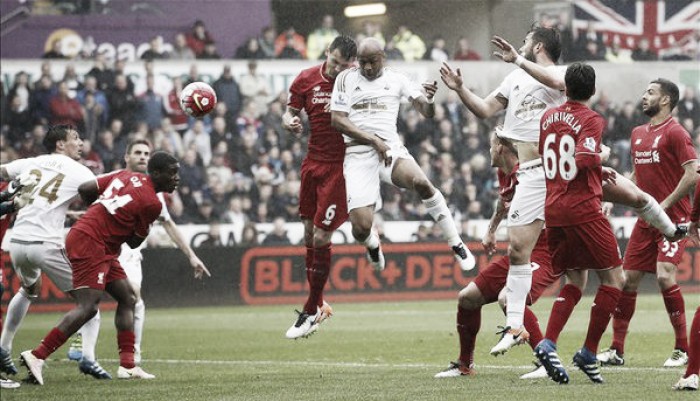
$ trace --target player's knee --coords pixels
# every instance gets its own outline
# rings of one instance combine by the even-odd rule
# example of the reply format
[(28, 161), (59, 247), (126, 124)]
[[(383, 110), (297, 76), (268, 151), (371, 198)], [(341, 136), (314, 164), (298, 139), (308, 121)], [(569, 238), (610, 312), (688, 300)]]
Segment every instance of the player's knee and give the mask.
[(352, 230), (352, 235), (358, 242), (362, 242), (370, 235), (372, 226), (372, 222), (370, 221), (361, 220), (353, 223)]
[(499, 293), (498, 299), (498, 303), (501, 308), (501, 309), (505, 310), (507, 306), (507, 298), (504, 290)]
[(314, 229), (313, 240), (313, 246), (317, 248), (330, 244), (331, 241), (332, 231), (328, 231), (321, 229)]
[(413, 186), (415, 190), (420, 196), (423, 199), (427, 199), (433, 196), (436, 190), (433, 186), (431, 182), (425, 177), (414, 177), (413, 180)]
[(659, 286), (659, 287), (662, 291), (667, 289), (675, 285), (676, 285), (675, 274), (668, 272), (659, 272), (657, 275), (657, 282)]

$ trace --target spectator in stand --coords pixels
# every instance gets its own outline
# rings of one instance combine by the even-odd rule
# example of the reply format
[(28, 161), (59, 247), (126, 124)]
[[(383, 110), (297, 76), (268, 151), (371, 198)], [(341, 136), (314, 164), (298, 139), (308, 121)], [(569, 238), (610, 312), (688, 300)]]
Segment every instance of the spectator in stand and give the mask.
[(214, 205), (211, 199), (205, 197), (197, 207), (197, 211), (194, 216), (192, 223), (195, 224), (209, 224), (219, 219), (214, 212)]
[(82, 90), (84, 86), (80, 78), (76, 72), (74, 65), (68, 64), (65, 68), (63, 77), (62, 81), (68, 85), (69, 93), (69, 98), (75, 98), (78, 91)]
[(32, 111), (34, 122), (39, 123), (44, 125), (48, 125), (51, 115), (50, 106), (50, 102), (56, 92), (56, 89), (50, 75), (42, 75), (32, 94), (30, 101), (30, 110)]
[(270, 26), (267, 26), (262, 29), (261, 34), (257, 39), (260, 48), (264, 54), (264, 59), (271, 59), (276, 58), (275, 41), (277, 34), (274, 28)]
[(18, 157), (17, 153), (11, 144), (7, 136), (6, 132), (2, 131), (4, 132), (0, 132), (0, 159), (4, 162), (9, 162), (17, 159)]
[(185, 37), (187, 45), (194, 53), (197, 58), (203, 52), (207, 42), (214, 42), (213, 38), (207, 30), (203, 21), (199, 20), (196, 20), (193, 25), (191, 31), (187, 33)]
[(635, 61), (654, 61), (658, 60), (658, 56), (652, 49), (651, 51), (649, 40), (645, 38), (641, 38), (637, 46), (632, 53), (631, 58)]
[(184, 153), (184, 147), (181, 135), (175, 129), (169, 117), (164, 117), (161, 122), (160, 130), (162, 131), (163, 137), (163, 141), (168, 143), (167, 148), (168, 146), (169, 151), (168, 152), (174, 155), (179, 159), (181, 159)]
[[(29, 104), (31, 96), (33, 91), (30, 87), (28, 74), (23, 71), (19, 71), (15, 76), (14, 82), (12, 87), (7, 94), (7, 98), (11, 99), (16, 95), (19, 99), (18, 110), (22, 112), (29, 108)], [(3, 87), (3, 93), (4, 91), (4, 85)], [(4, 108), (0, 110), (4, 111)]]
[(150, 39), (149, 44), (150, 47), (141, 55), (140, 59), (143, 60), (149, 61), (157, 59), (169, 59), (169, 53), (162, 50), (162, 42), (163, 40), (161, 36), (157, 35)]
[(243, 203), (242, 199), (238, 196), (234, 196), (229, 200), (228, 209), (223, 217), (225, 222), (232, 224), (237, 227), (242, 227), (243, 229), (249, 221), (248, 215), (244, 212), (243, 207)]
[(69, 94), (68, 83), (61, 81), (57, 87), (57, 93), (50, 99), (49, 106), (51, 116), (49, 121), (51, 125), (57, 125), (62, 124), (77, 127), (82, 126), (83, 120), (83, 110), (80, 104), (77, 100), (70, 98)]
[(194, 64), (191, 64), (188, 73), (183, 82), (183, 87), (185, 87), (190, 84), (194, 82), (201, 81), (200, 75), (198, 71), (198, 66), (196, 63), (192, 63)]
[(226, 148), (230, 149), (234, 147), (236, 143), (236, 137), (227, 128), (225, 119), (221, 116), (217, 116), (212, 119), (212, 125), (210, 133), (211, 150), (216, 149), (220, 142), (225, 143)]
[(365, 20), (362, 24), (362, 30), (356, 37), (356, 43), (365, 38), (372, 37), (378, 40), (382, 46), (386, 46), (386, 41), (381, 31), (381, 26), (377, 22), (369, 20)]
[(156, 92), (154, 88), (155, 82), (155, 77), (150, 74), (146, 76), (146, 91), (138, 97), (138, 121), (145, 122), (150, 130), (160, 127), (164, 115), (163, 104), (164, 100), (162, 96)]
[(209, 132), (205, 129), (204, 122), (200, 119), (196, 119), (189, 130), (183, 135), (183, 144), (186, 149), (194, 149), (197, 153), (203, 165), (204, 166), (208, 166), (212, 157), (212, 153), (211, 142)]
[(207, 181), (214, 182), (221, 182), (226, 193), (230, 192), (233, 188), (233, 172), (230, 167), (226, 165), (226, 157), (225, 153), (219, 152), (214, 152), (210, 165), (206, 167)]
[(400, 50), (403, 56), (404, 60), (409, 61), (420, 60), (425, 53), (426, 49), (424, 42), (420, 37), (409, 30), (407, 26), (403, 25), (400, 25), (397, 32), (392, 39), (396, 48)]
[(87, 92), (84, 96), (81, 104), (84, 111), (84, 124), (83, 135), (85, 140), (95, 141), (99, 132), (105, 127), (106, 114), (104, 108), (101, 104), (97, 103), (95, 95), (91, 92)]
[(32, 128), (33, 124), (32, 116), (29, 109), (27, 108), (22, 109), (21, 105), (22, 101), (18, 94), (15, 94), (10, 97), (8, 106), (6, 110), (3, 110), (3, 125), (7, 127), (6, 130), (8, 137), (11, 143), (18, 143), (24, 136), (25, 132), (29, 132)]
[(98, 175), (104, 173), (104, 165), (102, 160), (98, 152), (93, 149), (92, 145), (92, 141), (84, 138), (82, 153), (80, 163), (87, 167), (93, 174)]
[(590, 22), (585, 33), (579, 35), (574, 45), (574, 51), (572, 55), (572, 61), (583, 60), (603, 60), (605, 56), (605, 44), (602, 38), (602, 34), (596, 31), (592, 22)]
[(471, 49), (470, 43), (467, 37), (461, 37), (458, 41), (456, 50), (454, 56), (453, 60), (466, 61), (478, 61), (482, 59), (478, 53)]
[(22, 140), (21, 140), (19, 148), (17, 150), (17, 157), (23, 159), (28, 158), (35, 157), (41, 154), (41, 150), (37, 144), (35, 138), (31, 132), (25, 132)]
[(212, 85), (217, 95), (217, 99), (218, 103), (225, 103), (227, 107), (229, 120), (235, 120), (239, 113), (242, 105), (241, 92), (238, 84), (232, 74), (231, 66), (227, 64), (224, 65), (222, 74)]
[(51, 43), (50, 49), (45, 52), (42, 56), (43, 59), (67, 59), (67, 58), (62, 51), (62, 43), (61, 39), (54, 39)]
[(238, 47), (235, 53), (234, 58), (239, 59), (263, 59), (267, 58), (265, 51), (260, 47), (260, 43), (258, 38), (247, 38), (245, 43)]
[(207, 238), (202, 241), (197, 248), (215, 248), (224, 246), (221, 241), (220, 224), (218, 221), (212, 221), (209, 227), (209, 232), (208, 230)]
[(188, 129), (188, 116), (182, 109), (180, 105), (180, 100), (179, 96), (184, 87), (182, 80), (178, 75), (173, 78), (173, 88), (164, 99), (164, 106), (165, 112), (170, 121), (173, 129), (182, 134)]
[(633, 60), (631, 51), (622, 47), (621, 40), (618, 36), (614, 36), (612, 43), (606, 48), (605, 59), (606, 61), (614, 63), (631, 63)]
[(285, 227), (285, 221), (280, 217), (276, 217), (273, 222), (273, 228), (271, 232), (267, 234), (267, 235), (261, 244), (265, 245), (291, 245), (291, 241), (287, 235), (287, 231)]
[(122, 121), (126, 130), (131, 130), (135, 123), (138, 106), (137, 100), (133, 93), (133, 90), (129, 90), (127, 77), (122, 74), (118, 74), (115, 78), (114, 87), (107, 92), (107, 97), (109, 105), (110, 115), (110, 120), (118, 119)]
[(257, 73), (257, 62), (253, 60), (248, 62), (248, 74), (242, 76), (239, 83), (240, 91), (243, 96), (245, 102), (251, 102), (255, 106), (254, 115), (256, 119), (266, 112), (271, 92), (267, 77)]
[(591, 61), (605, 61), (605, 48), (603, 45), (602, 51), (598, 42), (590, 40), (585, 42), (584, 47), (581, 51), (577, 53), (580, 60)]
[(301, 35), (296, 32), (294, 27), (290, 27), (277, 36), (275, 43), (275, 54), (278, 59), (283, 49), (288, 43), (288, 36), (292, 37), (293, 46), (302, 56), (302, 58), (306, 58), (306, 47), (305, 38)]
[(248, 247), (254, 246), (259, 244), (258, 239), (258, 232), (255, 223), (249, 222), (244, 225), (241, 235), (240, 245)]
[(173, 47), (173, 49), (170, 53), (170, 60), (192, 60), (196, 58), (195, 54), (192, 49), (188, 47), (186, 39), (184, 33), (178, 33), (175, 37)]
[(441, 63), (449, 60), (449, 54), (446, 48), (446, 44), (445, 39), (441, 36), (436, 36), (433, 40), (431, 46), (427, 49), (422, 58), (424, 60), (430, 60), (435, 61)]
[(324, 53), (327, 48), (339, 33), (334, 27), (334, 18), (330, 15), (324, 15), (322, 19), (322, 25), (309, 34), (307, 42), (307, 58), (310, 60), (318, 60), (325, 57)]
[(678, 118), (680, 122), (682, 122), (687, 119), (691, 119), (694, 128), (700, 127), (700, 102), (692, 85), (686, 85), (683, 95), (678, 104)]
[[(97, 125), (96, 127), (97, 131), (86, 132), (83, 134), (94, 142), (96, 133), (106, 126), (109, 116), (109, 106), (107, 98), (104, 92), (98, 88), (98, 79), (93, 75), (86, 75), (83, 90), (78, 91), (76, 98), (81, 105), (86, 108), (86, 112), (93, 114), (94, 116), (98, 116), (96, 121)], [(92, 102), (88, 107), (87, 102), (88, 94), (92, 96)], [(86, 120), (89, 118), (86, 114)]]
[(302, 55), (295, 47), (295, 40), (292, 34), (286, 34), (286, 43), (276, 58), (280, 59), (303, 59)]
[(218, 52), (215, 44), (213, 41), (205, 42), (205, 46), (203, 52), (197, 56), (197, 59), (208, 60), (215, 60), (222, 59)]
[(98, 142), (94, 146), (94, 151), (98, 153), (100, 159), (102, 160), (105, 172), (111, 171), (113, 166), (114, 166), (115, 162), (119, 162), (119, 160), (116, 156), (114, 144), (114, 135), (108, 128), (98, 135)]
[(397, 47), (396, 49), (395, 43), (393, 40), (389, 40), (391, 41), (386, 42), (385, 48), (385, 52), (387, 60), (404, 60), (404, 57), (402, 52)]
[(106, 91), (113, 85), (115, 75), (113, 69), (109, 68), (107, 62), (106, 51), (102, 51), (96, 54), (93, 66), (87, 74), (87, 76), (94, 76), (97, 81), (97, 86), (99, 90)]
[(181, 159), (180, 174), (180, 183), (178, 187), (178, 191), (185, 209), (184, 215), (193, 215), (197, 213), (197, 199), (202, 199), (202, 192), (205, 186), (205, 173), (203, 169), (197, 162), (197, 152), (193, 149), (186, 149), (183, 158)]

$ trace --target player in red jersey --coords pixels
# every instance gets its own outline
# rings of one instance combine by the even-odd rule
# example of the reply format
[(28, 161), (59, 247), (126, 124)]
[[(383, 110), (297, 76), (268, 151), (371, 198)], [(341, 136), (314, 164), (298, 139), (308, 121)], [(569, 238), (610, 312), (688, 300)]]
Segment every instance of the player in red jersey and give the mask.
[(22, 352), (21, 359), (37, 383), (43, 385), (42, 369), (45, 359), (55, 351), (86, 322), (96, 314), (101, 297), (106, 290), (117, 302), (115, 321), (120, 361), (118, 377), (123, 379), (148, 377), (142, 369), (134, 364), (134, 308), (136, 300), (135, 293), (117, 259), (123, 242), (134, 248), (138, 247), (147, 236), (150, 226), (161, 215), (162, 205), (156, 193), (174, 191), (179, 181), (179, 162), (166, 152), (155, 152), (148, 163), (148, 175), (124, 170), (100, 177), (96, 183), (89, 182), (80, 186), (80, 192), (86, 203), (101, 195), (80, 220), (71, 228), (66, 239), (66, 252), (73, 269), (73, 293), (78, 305), (64, 316), (35, 349)]
[[(690, 329), (687, 367), (684, 374), (672, 388), (675, 390), (686, 390), (697, 391), (699, 387), (700, 361), (700, 305), (696, 310)], [(699, 230), (698, 231), (700, 216), (700, 182), (696, 182), (696, 188), (694, 198), (693, 206), (690, 217), (689, 236), (697, 245), (700, 245)]]
[[(567, 277), (574, 282), (585, 282), (586, 269), (596, 270), (600, 283), (591, 311), (587, 335), (583, 347), (574, 355), (573, 363), (595, 383), (603, 383), (596, 357), (598, 344), (607, 326), (619, 298), (624, 281), (620, 255), (615, 236), (607, 219), (601, 211), (603, 174), (601, 141), (605, 120), (598, 114), (587, 107), (586, 103), (595, 92), (595, 71), (588, 64), (575, 63), (566, 68), (565, 80), (567, 102), (561, 106), (548, 110), (541, 118), (539, 148), (543, 158), (547, 187), (545, 210), (546, 230), (554, 271), (566, 271)], [(548, 332), (535, 349), (535, 354), (546, 369), (551, 379), (562, 384), (568, 383), (569, 378), (556, 352), (556, 339), (548, 337)]]
[(295, 323), (287, 330), (286, 337), (292, 339), (306, 337), (314, 332), (322, 321), (331, 316), (332, 310), (328, 303), (323, 300), (323, 289), (328, 279), (331, 260), (331, 235), (348, 217), (347, 204), (343, 166), (345, 147), (341, 133), (331, 126), (331, 116), (329, 106), (334, 83), (338, 74), (354, 64), (357, 52), (356, 42), (348, 36), (337, 36), (326, 50), (326, 59), (324, 63), (304, 70), (300, 73), (291, 85), (287, 110), (283, 116), (283, 124), (286, 129), (296, 134), (300, 134), (302, 130), (301, 111), (305, 110), (308, 116), (310, 125), (310, 137), (308, 143), (308, 152), (301, 169), (300, 208), (300, 215), (304, 225), (304, 240), (306, 247), (306, 275), (310, 288), (307, 300)]
[[(643, 112), (650, 117), (650, 123), (634, 128), (631, 137), (631, 153), (634, 170), (632, 178), (640, 188), (655, 198), (675, 223), (688, 223), (690, 208), (689, 193), (697, 180), (697, 155), (690, 136), (682, 126), (674, 120), (671, 114), (679, 100), (679, 90), (675, 84), (665, 79), (656, 79), (649, 84), (642, 98)], [(684, 300), (675, 276), (688, 239), (669, 241), (653, 228), (643, 221), (638, 221), (635, 225), (626, 249), (623, 268), (626, 274), (626, 282), (613, 319), (613, 340), (610, 348), (597, 356), (603, 364), (623, 365), (624, 345), (629, 323), (634, 313), (638, 286), (645, 273), (655, 274), (675, 333), (675, 348), (671, 356), (664, 362), (664, 367), (678, 367), (687, 363), (687, 332)]]

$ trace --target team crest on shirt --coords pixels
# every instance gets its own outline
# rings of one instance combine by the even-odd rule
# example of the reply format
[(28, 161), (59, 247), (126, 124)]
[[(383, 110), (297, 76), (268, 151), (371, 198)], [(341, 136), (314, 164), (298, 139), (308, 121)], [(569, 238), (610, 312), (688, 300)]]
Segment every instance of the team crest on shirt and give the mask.
[(591, 138), (592, 137), (587, 137), (585, 140), (583, 145), (584, 147), (592, 152), (595, 152), (596, 148), (596, 143), (595, 139)]

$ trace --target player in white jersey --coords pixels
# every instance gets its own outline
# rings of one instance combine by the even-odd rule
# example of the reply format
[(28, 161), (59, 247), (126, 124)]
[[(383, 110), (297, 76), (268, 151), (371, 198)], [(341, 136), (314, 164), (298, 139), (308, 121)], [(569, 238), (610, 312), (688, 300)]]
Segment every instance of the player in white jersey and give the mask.
[[(66, 125), (58, 125), (49, 128), (43, 143), (49, 154), (31, 158), (17, 160), (0, 166), (0, 173), (4, 179), (13, 179), (21, 174), (32, 174), (36, 176), (38, 183), (31, 194), (29, 204), (20, 210), (15, 221), (8, 247), (14, 269), (20, 280), (21, 288), (10, 301), (0, 341), (0, 352), (8, 355), (2, 355), (5, 371), (16, 369), (10, 358), (9, 364), (5, 363), (5, 356), (9, 357), (14, 337), (33, 299), (37, 298), (41, 288), (41, 272), (45, 273), (59, 289), (69, 294), (72, 287), (72, 268), (65, 255), (64, 240), (64, 226), (66, 213), (70, 204), (79, 194), (78, 188), (82, 184), (96, 179), (91, 171), (77, 161), (81, 156), (83, 143), (78, 133), (73, 127)], [(92, 375), (101, 375), (104, 370), (94, 361)], [(87, 323), (99, 325), (99, 317), (95, 317)]]
[(496, 35), (491, 42), (503, 51), (495, 54), (506, 62), (514, 63), (521, 68), (510, 73), (498, 88), (483, 99), (464, 87), (460, 69), (454, 71), (446, 62), (440, 70), (442, 80), (450, 89), (455, 90), (466, 107), (478, 117), (487, 118), (505, 109), (506, 113), (502, 135), (516, 144), (520, 166), (517, 177), (518, 183), (508, 216), (509, 250), (510, 266), (506, 284), (507, 318), (500, 342), (490, 351), (494, 356), (504, 353), (513, 346), (526, 342), (529, 336), (523, 325), (523, 320), (526, 298), (531, 286), (532, 274), (530, 266), (531, 253), (544, 224), (544, 210), (546, 190), (545, 176), (538, 150), (540, 118), (547, 109), (561, 105), (564, 101), (564, 80), (565, 68), (555, 65), (561, 53), (561, 43), (559, 34), (554, 28), (535, 27), (527, 35), (518, 53), (508, 42)]
[[(145, 241), (138, 247), (133, 249), (126, 244), (122, 244), (120, 254), (118, 259), (127, 276), (129, 282), (137, 297), (134, 314), (135, 351), (134, 358), (136, 365), (140, 364), (141, 358), (141, 345), (145, 316), (145, 305), (141, 296), (142, 272), (141, 263), (143, 259), (142, 250), (147, 246)], [(194, 277), (200, 279), (205, 274), (210, 277), (210, 272), (188, 244), (171, 218), (162, 193), (156, 194), (163, 205), (158, 219), (161, 223), (170, 237), (187, 257), (194, 271)], [(124, 158), (127, 170), (146, 173), (148, 162), (150, 158), (151, 146), (147, 140), (135, 140), (128, 145)], [(95, 344), (84, 339), (93, 337), (85, 331), (93, 329), (89, 326), (83, 326), (76, 337), (72, 342), (68, 352), (69, 359), (83, 362), (95, 360)]]
[(418, 85), (402, 74), (390, 68), (384, 67), (385, 57), (382, 45), (375, 39), (367, 38), (358, 45), (358, 57), (359, 67), (345, 70), (336, 79), (331, 100), (332, 125), (345, 135), (346, 153), (343, 166), (347, 192), (349, 214), (354, 238), (367, 247), (369, 260), (377, 270), (383, 269), (385, 261), (380, 249), (379, 237), (372, 229), (375, 207), (380, 208), (380, 180), (399, 187), (416, 191), (429, 213), (441, 228), (461, 267), (467, 271), (475, 266), (475, 259), (460, 238), (454, 220), (442, 194), (435, 188), (401, 142), (398, 135), (396, 125), (401, 99), (406, 97), (424, 117), (431, 118), (434, 114), (433, 98), (437, 89), (437, 82)]

